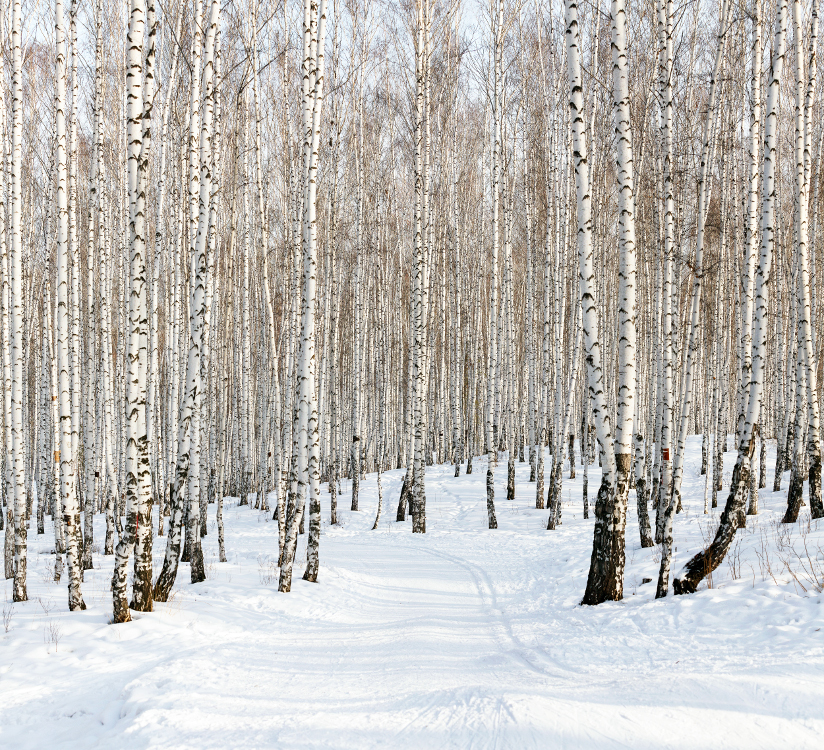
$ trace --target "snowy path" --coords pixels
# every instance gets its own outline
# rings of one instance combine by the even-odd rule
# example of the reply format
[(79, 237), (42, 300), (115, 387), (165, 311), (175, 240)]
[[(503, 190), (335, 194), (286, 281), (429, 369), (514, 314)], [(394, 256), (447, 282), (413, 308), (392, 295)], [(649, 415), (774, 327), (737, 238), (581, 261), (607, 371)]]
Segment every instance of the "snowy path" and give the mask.
[[(577, 606), (585, 584), (593, 521), (581, 519), (581, 479), (564, 481), (564, 521), (558, 532), (544, 531), (546, 512), (534, 510), (534, 484), (528, 484), (528, 465), (519, 463), (516, 502), (504, 502), (503, 466), (497, 483), (499, 531), (485, 530), (484, 461), (476, 461), (474, 475), (454, 480), (451, 467), (431, 467), (427, 473), (428, 534), (412, 536), (409, 525), (393, 522), (401, 472), (384, 474), (386, 508), (379, 530), (371, 532), (377, 492), (374, 475), (362, 483), (361, 513), (342, 512), (343, 526), (323, 529), (320, 583), (295, 581), (291, 595), (279, 595), (272, 565), (275, 525), (264, 515), (227, 501), (226, 530), (229, 563), (217, 564), (212, 505), (209, 534), (204, 540), (209, 580), (194, 587), (188, 584), (189, 566), (182, 563), (174, 600), (126, 625), (109, 626), (111, 558), (95, 555), (96, 570), (86, 573), (87, 612), (67, 613), (65, 587), (48, 582), (49, 538), (31, 535), (30, 602), (15, 605), (8, 633), (0, 633), (0, 746), (4, 748), (578, 748), (819, 748), (824, 734), (824, 621), (821, 595), (788, 582), (773, 552), (775, 582), (757, 559), (775, 538), (774, 520), (786, 495), (762, 492), (762, 512), (741, 534), (740, 571), (719, 567), (713, 590), (655, 602), (654, 584), (640, 585), (641, 577), (657, 578), (656, 551), (639, 549), (633, 504), (628, 526), (626, 600), (591, 608)], [(699, 546), (711, 520), (703, 515), (703, 483), (695, 476), (685, 488), (686, 511), (675, 519), (679, 560)], [(824, 545), (824, 526), (811, 525), (807, 545)], [(160, 539), (154, 557), (159, 561), (165, 539)]]

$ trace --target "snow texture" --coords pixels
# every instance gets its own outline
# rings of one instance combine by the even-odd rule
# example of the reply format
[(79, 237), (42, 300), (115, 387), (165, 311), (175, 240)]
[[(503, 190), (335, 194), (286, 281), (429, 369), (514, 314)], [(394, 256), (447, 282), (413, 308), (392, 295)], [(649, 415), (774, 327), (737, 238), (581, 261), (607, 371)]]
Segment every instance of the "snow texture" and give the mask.
[[(787, 494), (760, 490), (760, 512), (739, 534), (729, 559), (695, 595), (654, 600), (660, 552), (639, 547), (634, 491), (630, 496), (625, 600), (581, 608), (591, 550), (593, 521), (581, 518), (581, 470), (576, 480), (563, 480), (563, 524), (554, 532), (545, 530), (547, 511), (536, 510), (528, 463), (517, 463), (516, 502), (497, 502), (499, 530), (486, 529), (485, 458), (475, 459), (473, 475), (454, 479), (452, 466), (429, 467), (426, 474), (427, 534), (411, 535), (411, 524), (393, 521), (403, 471), (384, 473), (385, 510), (378, 530), (371, 532), (377, 497), (375, 474), (361, 482), (361, 512), (340, 508), (341, 526), (329, 527), (328, 493), (324, 492), (320, 582), (301, 581), (307, 536), (301, 536), (292, 593), (278, 594), (276, 563), (277, 528), (269, 516), (226, 500), (226, 563), (218, 563), (214, 504), (209, 507), (208, 535), (203, 541), (208, 580), (190, 586), (188, 564), (182, 564), (172, 600), (126, 624), (110, 625), (112, 558), (94, 553), (94, 570), (85, 573), (86, 612), (67, 612), (66, 581), (54, 584), (51, 525), (42, 537), (30, 533), (29, 602), (11, 605), (11, 581), (5, 581), (4, 625), (0, 635), (0, 748), (489, 748), (821, 748), (824, 731), (824, 623), (821, 588), (824, 565), (824, 521), (810, 521), (806, 506), (797, 525), (780, 525)], [(699, 438), (690, 438), (684, 485), (684, 511), (675, 517), (675, 570), (713, 534), (719, 509), (704, 517)], [(497, 471), (496, 498), (505, 497), (506, 471)], [(600, 478), (597, 465), (590, 468), (589, 492), (593, 497)], [(159, 570), (166, 537), (155, 541), (154, 561)], [(96, 540), (104, 537), (104, 518), (95, 518)], [(725, 481), (735, 456), (725, 453)]]

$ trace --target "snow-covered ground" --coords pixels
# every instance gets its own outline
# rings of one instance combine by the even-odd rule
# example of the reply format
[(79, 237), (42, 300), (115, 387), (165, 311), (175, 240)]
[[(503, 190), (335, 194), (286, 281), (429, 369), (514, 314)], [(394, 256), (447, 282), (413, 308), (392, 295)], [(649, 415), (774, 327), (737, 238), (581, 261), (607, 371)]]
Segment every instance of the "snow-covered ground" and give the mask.
[[(361, 483), (361, 512), (350, 513), (345, 483), (340, 527), (329, 527), (328, 495), (324, 493), (321, 573), (317, 585), (301, 581), (306, 539), (302, 536), (292, 593), (277, 593), (275, 524), (264, 514), (226, 501), (226, 563), (218, 563), (214, 506), (209, 506), (209, 534), (204, 540), (208, 581), (190, 586), (188, 564), (181, 564), (173, 600), (123, 625), (109, 625), (111, 559), (97, 554), (83, 584), (87, 611), (68, 613), (65, 583), (52, 583), (51, 529), (29, 536), (29, 602), (12, 605), (9, 580), (3, 598), (5, 632), (0, 629), (0, 748), (32, 748), (822, 748), (824, 733), (824, 614), (820, 589), (824, 567), (824, 522), (810, 522), (806, 506), (798, 524), (784, 528), (779, 522), (787, 494), (761, 491), (761, 511), (738, 536), (733, 555), (695, 595), (654, 600), (659, 552), (639, 546), (633, 492), (627, 532), (627, 571), (624, 601), (581, 608), (591, 548), (592, 519), (582, 519), (581, 478), (564, 480), (563, 525), (553, 533), (545, 530), (547, 512), (534, 509), (535, 484), (528, 484), (528, 464), (517, 464), (516, 501), (505, 502), (505, 460), (501, 461), (496, 484), (498, 531), (485, 529), (485, 460), (476, 458), (473, 475), (456, 479), (448, 465), (427, 470), (427, 534), (412, 536), (410, 523), (394, 522), (402, 471), (384, 474), (385, 508), (379, 529), (372, 532), (377, 495), (374, 474)], [(676, 568), (714, 531), (715, 515), (703, 516), (703, 477), (698, 476), (700, 438), (695, 438), (687, 461), (683, 512), (675, 518)], [(155, 565), (162, 559), (165, 537), (156, 544)], [(735, 457), (729, 451), (724, 467), (727, 480)], [(600, 474), (589, 471), (592, 496)], [(769, 456), (768, 485), (772, 486), (773, 449)]]

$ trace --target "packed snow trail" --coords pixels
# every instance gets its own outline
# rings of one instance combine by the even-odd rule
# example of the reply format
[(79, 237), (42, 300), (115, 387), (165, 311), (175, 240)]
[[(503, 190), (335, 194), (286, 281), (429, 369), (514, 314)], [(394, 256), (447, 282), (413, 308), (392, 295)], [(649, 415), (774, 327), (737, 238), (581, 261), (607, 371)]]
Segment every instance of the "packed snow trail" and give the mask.
[[(217, 563), (214, 505), (209, 506), (209, 535), (203, 540), (208, 580), (190, 586), (188, 564), (182, 564), (172, 600), (124, 625), (111, 625), (111, 559), (97, 554), (84, 582), (85, 612), (67, 612), (65, 583), (50, 582), (50, 526), (43, 537), (31, 533), (30, 602), (14, 605), (7, 633), (0, 632), (0, 746), (7, 748), (439, 748), (819, 748), (824, 729), (824, 620), (820, 596), (796, 566), (796, 580), (780, 567), (781, 517), (787, 494), (761, 491), (761, 511), (741, 533), (734, 566), (719, 567), (712, 589), (656, 601), (657, 549), (640, 549), (633, 493), (630, 500), (625, 601), (581, 608), (591, 548), (592, 520), (581, 519), (581, 478), (563, 481), (563, 525), (553, 533), (545, 530), (547, 511), (535, 510), (528, 464), (517, 464), (516, 501), (498, 503), (499, 530), (486, 530), (485, 459), (474, 459), (474, 474), (455, 479), (450, 465), (427, 468), (427, 535), (411, 535), (411, 523), (396, 523), (390, 511), (372, 532), (377, 491), (374, 474), (361, 483), (361, 512), (341, 510), (342, 526), (329, 528), (326, 492), (319, 583), (301, 581), (307, 537), (301, 536), (292, 593), (277, 593), (276, 528), (270, 516), (226, 500), (226, 564)], [(691, 438), (684, 483), (685, 511), (675, 519), (676, 564), (699, 547), (712, 528), (711, 516), (703, 516), (703, 477), (697, 477), (698, 439)], [(790, 543), (812, 550), (824, 546), (824, 525), (807, 516), (791, 532)], [(384, 473), (385, 502), (396, 503), (403, 471)], [(155, 540), (155, 562), (158, 567), (166, 541)], [(598, 486), (598, 468), (591, 466), (590, 488)], [(10, 612), (11, 582), (7, 580), (4, 607)], [(500, 476), (498, 497), (504, 497), (505, 471)]]

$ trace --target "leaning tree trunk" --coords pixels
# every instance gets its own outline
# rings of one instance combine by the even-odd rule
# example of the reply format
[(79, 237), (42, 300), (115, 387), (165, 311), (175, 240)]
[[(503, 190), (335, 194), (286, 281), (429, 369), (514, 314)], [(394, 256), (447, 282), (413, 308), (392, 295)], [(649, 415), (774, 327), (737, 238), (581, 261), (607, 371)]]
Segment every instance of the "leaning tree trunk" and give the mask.
[(769, 324), (767, 318), (770, 273), (775, 232), (775, 221), (778, 100), (786, 44), (787, 0), (780, 0), (776, 22), (776, 31), (767, 92), (763, 158), (761, 225), (762, 236), (759, 263), (755, 284), (755, 306), (753, 324), (753, 373), (748, 395), (747, 408), (738, 447), (738, 454), (732, 476), (728, 498), (714, 539), (708, 547), (691, 558), (673, 579), (673, 588), (676, 594), (693, 593), (701, 581), (721, 564), (734, 538), (742, 514), (748, 488), (751, 457), (754, 450), (753, 430), (758, 421), (766, 366), (766, 341)]
[[(199, 208), (197, 216), (196, 233), (193, 237), (190, 257), (189, 340), (184, 398), (180, 410), (175, 476), (170, 498), (171, 512), (164, 563), (153, 590), (155, 601), (167, 601), (176, 578), (180, 549), (183, 514), (182, 491), (191, 475), (199, 473), (199, 467), (193, 459), (199, 449), (198, 422), (195, 411), (201, 407), (202, 378), (201, 361), (203, 346), (203, 328), (205, 313), (206, 261), (206, 247), (211, 189), (211, 158), (212, 105), (205, 108), (200, 135), (200, 175), (194, 178), (195, 187), (199, 184)], [(212, 95), (214, 50), (219, 10), (219, 0), (211, 0), (205, 40), (206, 51), (203, 69), (203, 81), (207, 102)], [(193, 584), (205, 579), (199, 537), (199, 498), (191, 498), (190, 519), (186, 532), (190, 543), (192, 556), (191, 575)], [(196, 49), (199, 61), (199, 44)], [(190, 184), (190, 196), (193, 189)]]
[(701, 158), (699, 172), (696, 235), (696, 251), (693, 263), (693, 284), (686, 361), (681, 391), (680, 418), (675, 454), (672, 458), (672, 494), (674, 503), (680, 506), (680, 490), (683, 473), (687, 434), (691, 416), (693, 381), (696, 368), (699, 342), (701, 337), (700, 324), (700, 306), (703, 275), (703, 261), (705, 226), (709, 194), (711, 161), (714, 150), (714, 135), (718, 129), (719, 108), (717, 104), (717, 89), (725, 45), (728, 20), (731, 4), (730, 0), (724, 0), (719, 21), (720, 32), (717, 44), (714, 66), (709, 89), (707, 110), (703, 131)]

